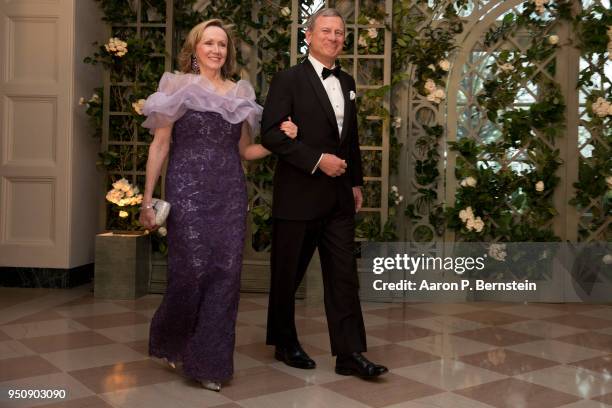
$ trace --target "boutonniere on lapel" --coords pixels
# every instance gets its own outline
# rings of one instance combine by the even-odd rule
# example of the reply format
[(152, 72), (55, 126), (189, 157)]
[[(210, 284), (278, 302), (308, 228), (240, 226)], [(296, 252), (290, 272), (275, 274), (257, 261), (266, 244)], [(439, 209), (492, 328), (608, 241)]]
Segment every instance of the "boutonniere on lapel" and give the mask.
[(349, 99), (351, 100), (355, 100), (356, 95), (355, 92), (356, 91), (351, 90), (349, 93)]

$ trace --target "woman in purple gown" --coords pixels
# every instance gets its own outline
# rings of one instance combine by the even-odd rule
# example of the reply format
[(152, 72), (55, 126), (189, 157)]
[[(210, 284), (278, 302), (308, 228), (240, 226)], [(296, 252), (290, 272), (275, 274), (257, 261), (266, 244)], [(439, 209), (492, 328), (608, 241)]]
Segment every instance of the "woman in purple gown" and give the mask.
[[(179, 57), (180, 74), (164, 73), (158, 91), (147, 99), (143, 111), (147, 118), (142, 125), (154, 131), (154, 139), (150, 146), (146, 170), (146, 182), (140, 221), (148, 229), (157, 229), (151, 204), (153, 192), (164, 162), (168, 158), (166, 181), (166, 199), (172, 205), (168, 221), (168, 283), (166, 293), (150, 324), (149, 355), (165, 359), (172, 368), (178, 362), (182, 362), (184, 374), (200, 382), (206, 388), (219, 391), (222, 383), (228, 381), (233, 373), (233, 354), (247, 207), (246, 183), (240, 160), (256, 160), (270, 153), (259, 144), (251, 144), (251, 132), (257, 128), (262, 109), (255, 101), (255, 94), (249, 82), (241, 80), (236, 83), (229, 80), (235, 64), (235, 50), (230, 36), (220, 20), (210, 20), (194, 27), (189, 34)], [(288, 120), (280, 126), (290, 138), (297, 136), (297, 127)]]

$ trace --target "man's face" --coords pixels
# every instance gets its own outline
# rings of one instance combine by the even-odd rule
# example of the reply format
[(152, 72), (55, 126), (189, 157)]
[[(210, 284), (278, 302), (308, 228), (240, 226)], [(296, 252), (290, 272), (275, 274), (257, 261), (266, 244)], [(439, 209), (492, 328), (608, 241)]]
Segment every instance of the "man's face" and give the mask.
[(306, 31), (306, 40), (309, 45), (309, 53), (318, 60), (325, 63), (332, 63), (341, 52), (343, 47), (345, 36), (345, 30), (343, 21), (340, 17), (332, 16), (322, 16), (317, 18), (312, 29)]

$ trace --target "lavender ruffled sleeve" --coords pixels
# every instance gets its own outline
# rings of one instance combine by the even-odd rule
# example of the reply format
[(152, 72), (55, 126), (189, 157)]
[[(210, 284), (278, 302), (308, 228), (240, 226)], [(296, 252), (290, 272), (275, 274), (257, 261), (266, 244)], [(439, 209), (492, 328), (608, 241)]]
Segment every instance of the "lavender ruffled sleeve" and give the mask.
[(145, 101), (143, 113), (147, 118), (142, 125), (153, 133), (155, 129), (169, 126), (185, 114), (188, 109), (203, 112), (215, 112), (221, 114), (224, 119), (233, 124), (247, 121), (252, 130), (258, 130), (263, 108), (256, 103), (254, 90), (248, 81), (241, 80), (229, 91), (225, 95), (220, 95), (215, 92), (213, 86), (204, 78), (199, 75), (164, 73), (160, 81), (158, 91), (153, 94)]

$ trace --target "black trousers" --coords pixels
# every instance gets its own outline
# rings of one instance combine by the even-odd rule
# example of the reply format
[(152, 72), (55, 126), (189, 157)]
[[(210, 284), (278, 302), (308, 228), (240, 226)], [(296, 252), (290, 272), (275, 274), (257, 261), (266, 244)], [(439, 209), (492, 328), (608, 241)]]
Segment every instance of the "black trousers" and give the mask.
[(273, 224), (271, 258), (271, 282), (269, 298), (267, 330), (267, 344), (281, 346), (290, 345), (298, 341), (295, 323), (295, 293), (302, 280), (316, 248), (318, 247), (320, 256), (324, 288), (324, 301), (330, 339), (332, 355), (366, 351), (366, 336), (358, 293), (359, 287), (354, 249), (354, 214), (337, 209), (327, 217), (317, 220), (299, 221), (275, 219)]

